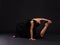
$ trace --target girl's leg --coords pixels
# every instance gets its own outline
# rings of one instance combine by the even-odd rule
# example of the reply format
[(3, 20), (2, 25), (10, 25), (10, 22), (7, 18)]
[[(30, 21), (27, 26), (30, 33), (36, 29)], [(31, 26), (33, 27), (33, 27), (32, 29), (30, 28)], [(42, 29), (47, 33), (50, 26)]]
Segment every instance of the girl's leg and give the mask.
[(50, 25), (47, 23), (45, 23), (45, 25), (41, 32), (40, 31), (40, 36), (43, 37), (47, 29), (47, 27)]

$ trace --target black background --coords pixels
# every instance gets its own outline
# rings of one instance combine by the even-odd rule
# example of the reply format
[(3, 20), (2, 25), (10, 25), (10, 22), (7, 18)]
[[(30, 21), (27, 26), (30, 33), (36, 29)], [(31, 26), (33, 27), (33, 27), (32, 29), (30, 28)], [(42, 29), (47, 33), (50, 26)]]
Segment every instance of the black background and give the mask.
[(48, 32), (53, 33), (55, 34), (60, 33), (60, 4), (59, 0), (38, 0), (40, 1), (36, 0), (13, 0), (15, 1), (9, 0), (2, 0), (0, 4), (0, 12), (1, 10), (0, 17), (0, 32), (14, 32), (16, 29), (16, 24), (19, 22), (23, 22), (25, 20), (32, 19), (30, 18), (37, 17), (42, 17), (46, 18), (51, 19), (53, 23), (51, 25), (48, 30)]
[(16, 1), (10, 0), (1, 0), (1, 4), (0, 8), (1, 6), (0, 11), (0, 31), (1, 33), (14, 32), (16, 29), (16, 18), (15, 20), (16, 14)]

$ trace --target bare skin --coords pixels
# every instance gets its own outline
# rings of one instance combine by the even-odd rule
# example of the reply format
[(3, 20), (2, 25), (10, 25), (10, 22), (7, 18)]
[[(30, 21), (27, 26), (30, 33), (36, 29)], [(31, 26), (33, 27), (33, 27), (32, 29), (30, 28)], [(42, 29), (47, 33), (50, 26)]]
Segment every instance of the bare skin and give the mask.
[(33, 33), (34, 23), (33, 19), (34, 20), (38, 23), (40, 24), (42, 19), (43, 20), (48, 21), (49, 22), (45, 23), (45, 25), (41, 31), (40, 34), (41, 37), (44, 37), (45, 31), (46, 33), (47, 27), (53, 22), (51, 20), (43, 18), (34, 18), (29, 22), (31, 23), (30, 30), (30, 39), (28, 40), (37, 40), (33, 38)]

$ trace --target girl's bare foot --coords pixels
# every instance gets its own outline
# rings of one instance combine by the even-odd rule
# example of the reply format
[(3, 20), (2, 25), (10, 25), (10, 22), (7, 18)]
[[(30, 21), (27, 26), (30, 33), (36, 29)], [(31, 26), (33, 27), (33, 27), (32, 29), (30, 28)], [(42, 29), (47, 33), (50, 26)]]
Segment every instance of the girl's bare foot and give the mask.
[(13, 35), (12, 38), (15, 38), (17, 36)]

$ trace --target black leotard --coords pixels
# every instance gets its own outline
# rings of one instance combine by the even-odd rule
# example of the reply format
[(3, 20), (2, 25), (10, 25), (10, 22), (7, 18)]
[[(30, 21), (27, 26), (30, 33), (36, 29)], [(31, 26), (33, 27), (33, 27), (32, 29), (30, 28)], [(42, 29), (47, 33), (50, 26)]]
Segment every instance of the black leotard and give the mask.
[[(16, 35), (17, 35), (21, 36), (19, 37), (30, 38), (30, 25), (31, 27), (30, 21), (32, 20), (28, 20), (28, 21), (23, 22), (25, 23), (19, 23), (16, 27)], [(40, 24), (38, 23), (34, 20), (33, 19), (34, 23), (33, 34), (34, 39), (35, 38), (40, 38), (40, 32), (41, 30), (44, 25), (44, 23), (47, 21), (40, 21), (43, 23)]]

